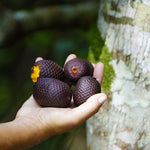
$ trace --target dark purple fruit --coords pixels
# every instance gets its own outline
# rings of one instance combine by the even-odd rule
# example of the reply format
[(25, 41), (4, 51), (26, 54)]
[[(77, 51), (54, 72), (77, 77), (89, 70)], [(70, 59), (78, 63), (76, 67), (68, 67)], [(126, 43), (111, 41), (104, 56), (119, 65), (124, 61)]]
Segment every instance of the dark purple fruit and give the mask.
[(80, 77), (85, 76), (92, 76), (93, 74), (94, 69), (92, 64), (87, 60), (82, 58), (75, 58), (71, 60), (66, 63), (64, 67), (64, 73), (65, 77), (69, 82), (76, 83), (76, 82)]
[(84, 76), (86, 77), (81, 77), (78, 81), (74, 90), (73, 95), (73, 99), (76, 106), (78, 106), (83, 103), (91, 96), (97, 93), (100, 93), (101, 91), (101, 87), (98, 81), (94, 78), (90, 76)]
[(55, 78), (61, 80), (63, 80), (64, 76), (64, 73), (62, 67), (60, 66), (56, 63), (50, 60), (42, 60), (35, 62), (32, 68), (31, 78), (34, 83), (37, 82), (38, 78)]
[(69, 86), (65, 83), (57, 79), (51, 78), (39, 78), (37, 82), (34, 84), (33, 89), (33, 96), (35, 100), (36, 100), (38, 104), (44, 107), (67, 107), (70, 103), (72, 96), (72, 92)]

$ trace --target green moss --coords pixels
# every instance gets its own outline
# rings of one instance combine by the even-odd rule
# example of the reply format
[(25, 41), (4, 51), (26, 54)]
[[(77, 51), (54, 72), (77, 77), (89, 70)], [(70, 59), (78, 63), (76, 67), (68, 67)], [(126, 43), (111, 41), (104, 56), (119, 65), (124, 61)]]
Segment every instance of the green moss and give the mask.
[(92, 41), (89, 47), (89, 51), (88, 60), (89, 60), (94, 63), (102, 62), (103, 63), (105, 67), (104, 66), (105, 70), (104, 68), (104, 74), (102, 86), (102, 92), (108, 93), (110, 91), (111, 85), (112, 82), (115, 76), (115, 73), (113, 69), (112, 65), (110, 65), (110, 61), (112, 60), (111, 55), (108, 50), (107, 46), (105, 44), (104, 38), (103, 40), (100, 33), (101, 32), (97, 30), (99, 29), (96, 29), (92, 31), (95, 33), (91, 34), (91, 36), (94, 35), (91, 39), (92, 39)]
[(110, 63), (111, 59), (112, 61), (111, 56), (111, 52), (110, 54), (106, 45), (105, 44), (102, 50), (102, 52), (100, 56), (100, 60), (104, 65), (105, 66), (104, 69), (104, 74), (102, 86), (102, 92), (105, 92), (106, 93), (110, 91), (111, 85), (112, 82), (115, 76), (115, 73), (111, 64)]
[(91, 150), (90, 145), (88, 145), (87, 148), (87, 150)]

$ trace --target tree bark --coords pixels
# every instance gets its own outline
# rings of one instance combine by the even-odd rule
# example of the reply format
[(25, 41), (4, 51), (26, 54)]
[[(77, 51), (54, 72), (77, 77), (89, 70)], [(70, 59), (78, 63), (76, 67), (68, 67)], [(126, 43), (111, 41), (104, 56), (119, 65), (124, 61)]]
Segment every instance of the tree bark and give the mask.
[(150, 150), (150, 1), (148, 0), (105, 0), (101, 0), (99, 13), (98, 26), (101, 32), (101, 36), (105, 41), (105, 45), (108, 49), (112, 56), (110, 62), (113, 68), (115, 73), (115, 77), (111, 85), (109, 93), (109, 100), (96, 115), (89, 119), (87, 123), (87, 134), (88, 150)]

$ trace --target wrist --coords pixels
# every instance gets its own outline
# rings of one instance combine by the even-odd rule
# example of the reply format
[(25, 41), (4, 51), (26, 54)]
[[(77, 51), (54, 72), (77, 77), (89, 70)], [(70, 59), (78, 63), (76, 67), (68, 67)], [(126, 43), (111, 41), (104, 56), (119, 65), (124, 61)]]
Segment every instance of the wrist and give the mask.
[(36, 119), (21, 117), (14, 119), (13, 121), (1, 124), (0, 127), (1, 139), (3, 140), (0, 140), (0, 147), (3, 147), (4, 150), (11, 149), (11, 150), (16, 149), (23, 149), (31, 146), (40, 142), (44, 140), (50, 136), (50, 133), (46, 131), (46, 128), (42, 124), (39, 120), (39, 123)]
[(20, 118), (17, 118), (13, 121), (11, 122), (13, 123), (15, 128), (19, 129), (19, 133), (18, 133), (20, 137), (21, 140), (22, 138), (22, 143), (24, 144), (24, 148), (27, 144), (27, 146), (31, 146), (35, 144), (39, 143), (44, 140), (51, 136), (51, 133), (49, 132), (48, 131), (45, 124), (36, 118), (22, 117), (18, 117)]

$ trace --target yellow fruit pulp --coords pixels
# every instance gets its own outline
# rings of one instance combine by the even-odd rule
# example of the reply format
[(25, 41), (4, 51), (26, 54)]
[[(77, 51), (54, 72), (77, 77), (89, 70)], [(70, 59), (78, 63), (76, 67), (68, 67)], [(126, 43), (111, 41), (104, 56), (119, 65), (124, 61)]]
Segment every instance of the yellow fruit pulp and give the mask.
[(32, 69), (31, 78), (34, 83), (37, 82), (37, 78), (39, 77), (40, 72), (40, 68), (38, 68), (42, 65), (40, 64), (36, 66), (33, 66)]

